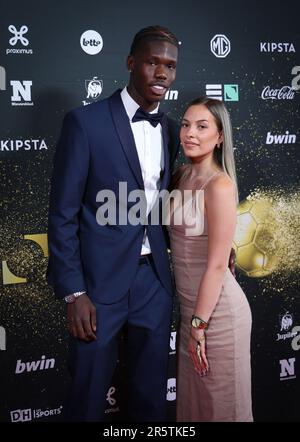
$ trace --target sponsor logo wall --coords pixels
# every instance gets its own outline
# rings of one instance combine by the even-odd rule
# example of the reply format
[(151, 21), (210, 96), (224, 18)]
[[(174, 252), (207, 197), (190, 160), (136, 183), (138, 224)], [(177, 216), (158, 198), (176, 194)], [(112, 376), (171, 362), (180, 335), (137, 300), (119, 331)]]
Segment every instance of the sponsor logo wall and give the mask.
[[(128, 20), (128, 5), (124, 3), (97, 5), (89, 9), (83, 3), (75, 2), (72, 8), (56, 0), (48, 4), (39, 5), (31, 0), (24, 3), (18, 1), (7, 5), (0, 18), (0, 109), (1, 213), (0, 254), (0, 353), (4, 360), (0, 383), (1, 396), (0, 421), (16, 422), (59, 421), (62, 415), (64, 399), (69, 379), (67, 368), (67, 334), (65, 326), (65, 306), (55, 299), (45, 280), (48, 256), (47, 241), (47, 219), (52, 161), (63, 118), (70, 109), (91, 104), (108, 96), (127, 82), (126, 58), (135, 32), (149, 24), (139, 2), (134, 0), (129, 7), (136, 12)], [(202, 95), (224, 101), (232, 119), (240, 198), (238, 211), (240, 241), (236, 240), (238, 279), (248, 297), (253, 317), (252, 341), (253, 399), (254, 418), (258, 421), (300, 421), (299, 396), (300, 302), (299, 297), (299, 164), (300, 34), (298, 20), (300, 9), (298, 3), (287, 0), (286, 9), (294, 11), (287, 21), (279, 8), (251, 3), (245, 16), (244, 5), (229, 0), (221, 14), (215, 14), (219, 6), (207, 4), (205, 10), (197, 0), (191, 0), (188, 9), (174, 3), (171, 14), (169, 4), (154, 0), (153, 11), (159, 10), (159, 23), (168, 25), (181, 40), (177, 77), (160, 108), (179, 123), (186, 105), (193, 99)], [(121, 420), (124, 410), (125, 368), (121, 342), (119, 360), (114, 377), (107, 393), (106, 416), (108, 421)], [(176, 355), (179, 314), (175, 303), (168, 353), (170, 359), (166, 397), (169, 421), (175, 421), (176, 391)], [(177, 164), (185, 161), (181, 152)], [(204, 18), (199, 27), (199, 16)]]

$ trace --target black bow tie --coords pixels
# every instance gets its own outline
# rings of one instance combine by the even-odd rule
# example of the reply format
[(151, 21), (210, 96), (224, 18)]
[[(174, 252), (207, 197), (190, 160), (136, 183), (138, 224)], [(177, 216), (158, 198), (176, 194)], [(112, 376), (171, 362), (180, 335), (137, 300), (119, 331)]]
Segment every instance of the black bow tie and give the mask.
[(135, 114), (132, 119), (132, 122), (135, 122), (145, 120), (149, 121), (150, 124), (154, 127), (156, 127), (159, 122), (160, 124), (165, 113), (158, 111), (160, 112), (155, 113), (151, 113), (145, 112), (142, 108), (138, 108)]

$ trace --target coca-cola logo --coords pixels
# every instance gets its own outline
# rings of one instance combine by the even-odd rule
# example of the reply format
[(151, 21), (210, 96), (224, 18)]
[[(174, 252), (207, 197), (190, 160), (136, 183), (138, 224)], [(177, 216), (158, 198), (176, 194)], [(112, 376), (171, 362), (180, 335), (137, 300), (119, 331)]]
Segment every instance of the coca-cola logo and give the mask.
[(290, 100), (294, 98), (294, 94), (295, 94), (291, 86), (284, 86), (279, 89), (273, 89), (269, 87), (271, 86), (266, 86), (263, 90), (261, 96), (262, 99), (266, 100), (270, 99), (275, 100), (273, 99), (284, 100)]

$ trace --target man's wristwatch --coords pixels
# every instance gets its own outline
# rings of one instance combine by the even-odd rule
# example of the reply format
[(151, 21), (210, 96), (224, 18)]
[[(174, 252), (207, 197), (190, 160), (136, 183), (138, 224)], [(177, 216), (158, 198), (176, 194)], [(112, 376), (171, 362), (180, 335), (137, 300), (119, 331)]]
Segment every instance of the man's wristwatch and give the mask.
[(68, 295), (64, 298), (65, 302), (69, 304), (72, 303), (74, 303), (79, 296), (82, 296), (80, 295), (87, 293), (84, 291), (79, 291), (81, 292), (76, 292), (72, 294)]
[(207, 322), (203, 320), (199, 317), (195, 315), (192, 315), (191, 323), (192, 327), (201, 330), (207, 330), (208, 328), (208, 324)]

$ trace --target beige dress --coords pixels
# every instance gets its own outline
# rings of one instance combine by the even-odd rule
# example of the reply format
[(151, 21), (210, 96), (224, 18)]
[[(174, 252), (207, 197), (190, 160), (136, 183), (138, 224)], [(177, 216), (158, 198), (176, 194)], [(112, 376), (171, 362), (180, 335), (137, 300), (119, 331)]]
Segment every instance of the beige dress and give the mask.
[[(215, 422), (234, 421), (239, 422), (252, 420), (250, 348), (251, 320), (251, 313), (248, 302), (244, 293), (229, 269), (227, 269), (218, 301), (209, 321), (209, 327), (206, 333), (206, 352), (210, 368), (208, 374), (202, 377), (196, 372), (187, 352), (190, 330), (190, 323), (194, 308), (200, 280), (206, 268), (208, 243), (207, 226), (206, 218), (198, 234), (194, 231), (191, 236), (187, 235), (186, 224), (175, 225), (173, 216), (175, 211), (173, 207), (173, 214), (171, 209), (170, 230), (171, 248), (177, 292), (179, 297), (181, 312), (181, 322), (179, 330), (178, 364), (177, 381), (177, 422), (193, 422), (204, 421)], [(196, 217), (201, 215), (201, 203), (197, 207), (191, 203), (193, 196), (190, 201), (184, 201), (188, 206), (185, 217)], [(215, 173), (205, 184), (202, 189), (216, 175)], [(188, 226), (192, 225), (189, 218)]]

